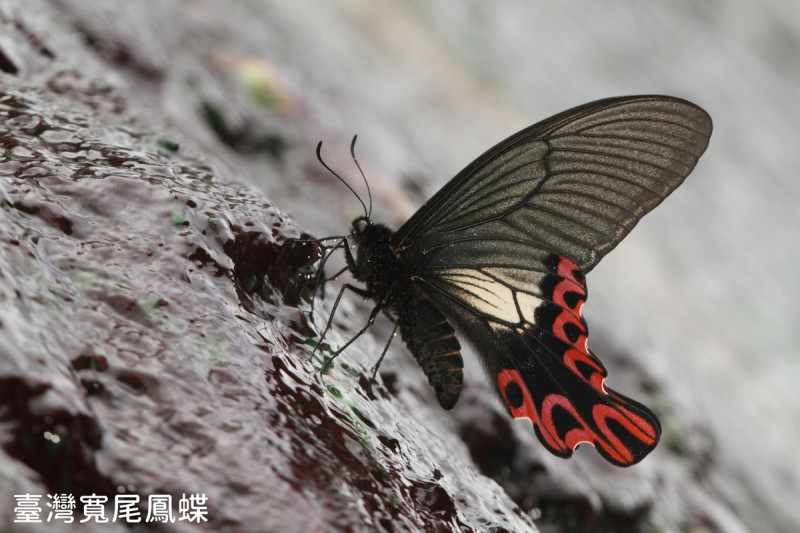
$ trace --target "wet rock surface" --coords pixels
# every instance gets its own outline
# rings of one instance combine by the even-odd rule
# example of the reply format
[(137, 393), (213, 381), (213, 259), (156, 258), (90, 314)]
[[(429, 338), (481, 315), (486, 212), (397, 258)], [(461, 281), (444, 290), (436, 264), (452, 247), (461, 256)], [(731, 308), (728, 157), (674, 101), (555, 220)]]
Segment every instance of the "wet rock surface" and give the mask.
[[(320, 249), (278, 210), (253, 191), (230, 182), (202, 162), (184, 154), (174, 141), (163, 141), (135, 122), (122, 98), (111, 112), (92, 113), (74, 101), (86, 99), (94, 83), (86, 73), (73, 73), (73, 91), (58, 94), (14, 78), (4, 78), (0, 107), (5, 118), (0, 139), (2, 178), (2, 292), (0, 383), (4, 471), (17, 471), (5, 479), (0, 494), (3, 528), (12, 528), (14, 494), (141, 494), (169, 494), (176, 503), (183, 494), (202, 493), (208, 497), (208, 522), (195, 527), (218, 531), (406, 530), (498, 527), (516, 529), (530, 524), (493, 483), (449, 458), (444, 468), (423, 446), (451, 449), (435, 436), (409, 441), (401, 435), (420, 431), (382, 387), (377, 398), (361, 371), (344, 366), (337, 370), (341, 383), (335, 385), (321, 378), (308, 347), (316, 333), (308, 321), (309, 284)], [(162, 529), (192, 529), (187, 522)]]
[[(568, 462), (545, 455), (528, 426), (511, 421), (496, 402), (475, 360), (467, 360), (465, 391), (452, 414), (441, 411), (422, 374), (397, 342), (373, 384), (369, 372), (392, 329), (380, 323), (321, 376), (322, 360), (361, 326), (367, 315), (357, 299), (344, 299), (327, 342), (311, 357), (337, 287), (330, 287), (310, 318), (310, 299), (320, 247), (308, 239), (341, 231), (361, 207), (315, 161), (313, 146), (338, 126), (337, 110), (352, 76), (376, 66), (375, 53), (391, 63), (391, 48), (341, 45), (338, 69), (308, 51), (322, 32), (337, 34), (366, 28), (356, 5), (316, 5), (314, 18), (290, 2), (228, 2), (160, 3), (37, 0), (1, 2), (0, 81), (0, 531), (55, 531), (55, 524), (15, 524), (15, 495), (70, 493), (76, 495), (171, 495), (176, 516), (181, 496), (200, 493), (208, 497), (208, 522), (59, 524), (66, 531), (535, 531), (743, 531), (759, 517), (741, 519), (719, 487), (739, 481), (747, 494), (750, 485), (715, 462), (716, 438), (699, 420), (679, 414), (672, 395), (620, 348), (598, 335), (593, 347), (613, 369), (614, 382), (655, 409), (666, 429), (659, 449), (642, 464), (624, 471), (608, 466), (585, 446)], [(378, 207), (402, 220), (408, 206), (396, 198), (401, 187), (422, 198), (431, 187), (409, 173), (400, 185), (385, 181), (379, 169), (369, 169)], [(377, 156), (392, 171), (413, 154), (413, 142)], [(330, 164), (348, 165), (345, 139), (333, 134), (340, 150), (330, 149)], [(385, 7), (403, 23), (403, 9), (388, 3)], [(266, 49), (271, 63), (256, 55)]]
[[(308, 320), (309, 285), (320, 249), (278, 209), (253, 190), (234, 183), (172, 138), (162, 137), (167, 127), (137, 113), (136, 103), (106, 79), (114, 71), (102, 62), (76, 69), (73, 63), (94, 55), (100, 38), (91, 36), (63, 66), (58, 58), (38, 57), (45, 65), (38, 81), (7, 74), (2, 79), (0, 153), (2, 315), (0, 319), (0, 399), (3, 434), (0, 521), (4, 530), (17, 530), (14, 494), (101, 494), (171, 495), (175, 505), (183, 495), (201, 493), (208, 497), (208, 523), (175, 522), (155, 529), (234, 531), (311, 531), (524, 528), (531, 524), (495, 484), (442, 450), (453, 449), (454, 434), (409, 440), (402, 433), (419, 434), (420, 426), (382, 387), (376, 395), (360, 370), (338, 364), (336, 385), (318, 375), (321, 359), (311, 359), (309, 346), (317, 333)], [(133, 53), (120, 51), (102, 59), (137, 75), (153, 75), (153, 69), (134, 65)], [(78, 525), (72, 527), (123, 529), (125, 524)], [(441, 451), (432, 454), (424, 449), (429, 443)]]

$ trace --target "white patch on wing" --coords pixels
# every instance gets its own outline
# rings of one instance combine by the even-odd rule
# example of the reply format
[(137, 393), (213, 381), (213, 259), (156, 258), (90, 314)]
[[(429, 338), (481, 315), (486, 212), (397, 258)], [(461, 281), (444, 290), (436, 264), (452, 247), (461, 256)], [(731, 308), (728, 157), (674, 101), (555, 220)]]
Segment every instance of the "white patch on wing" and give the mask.
[(495, 318), (499, 321), (507, 323), (515, 324), (521, 321), (511, 289), (482, 272), (478, 270), (466, 269), (453, 269), (440, 274), (440, 278), (454, 286), (453, 295), (461, 299), (467, 305), (481, 313)]
[(542, 304), (543, 300), (527, 293), (517, 292), (517, 300), (524, 319), (528, 322), (534, 324), (536, 323), (535, 318), (535, 310)]

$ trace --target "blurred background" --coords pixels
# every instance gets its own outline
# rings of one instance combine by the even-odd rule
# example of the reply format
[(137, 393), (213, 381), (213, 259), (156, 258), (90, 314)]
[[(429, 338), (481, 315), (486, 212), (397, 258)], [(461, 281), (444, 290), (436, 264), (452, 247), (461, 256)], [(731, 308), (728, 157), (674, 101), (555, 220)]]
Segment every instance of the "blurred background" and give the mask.
[[(352, 134), (359, 134), (357, 150), (375, 196), (374, 218), (396, 227), (452, 176), (491, 145), (522, 128), (571, 107), (609, 96), (653, 93), (684, 97), (707, 110), (715, 123), (710, 145), (686, 183), (644, 220), (588, 277), (589, 299), (584, 311), (592, 332), (592, 348), (610, 368), (609, 385), (626, 393), (621, 368), (633, 363), (653, 384), (666, 437), (654, 456), (664, 458), (658, 479), (690, 475), (699, 506), (720, 506), (714, 531), (800, 531), (800, 461), (796, 443), (800, 435), (800, 303), (798, 223), (800, 142), (800, 3), (790, 1), (554, 2), (460, 0), (294, 0), (180, 1), (158, 4), (101, 0), (41, 2), (62, 11), (75, 25), (74, 43), (90, 35), (106, 58), (124, 66), (123, 76), (145, 111), (164, 119), (180, 138), (188, 138), (227, 177), (250, 185), (292, 216), (299, 226), (315, 236), (343, 234), (362, 209), (354, 197), (315, 162), (314, 147), (322, 139), (324, 159), (364, 191), (347, 152)], [(691, 472), (664, 468), (668, 450), (690, 450)], [(0, 0), (1, 9), (23, 11), (28, 4)], [(147, 100), (162, 102), (149, 110)]]

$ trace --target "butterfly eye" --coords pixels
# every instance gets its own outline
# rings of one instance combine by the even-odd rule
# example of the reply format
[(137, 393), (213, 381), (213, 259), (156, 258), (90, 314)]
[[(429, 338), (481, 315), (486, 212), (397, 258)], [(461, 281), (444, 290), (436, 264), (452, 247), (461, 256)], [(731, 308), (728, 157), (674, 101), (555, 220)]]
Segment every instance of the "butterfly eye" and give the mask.
[(369, 225), (369, 220), (365, 217), (358, 217), (353, 223), (353, 228), (355, 233), (359, 235), (364, 233)]

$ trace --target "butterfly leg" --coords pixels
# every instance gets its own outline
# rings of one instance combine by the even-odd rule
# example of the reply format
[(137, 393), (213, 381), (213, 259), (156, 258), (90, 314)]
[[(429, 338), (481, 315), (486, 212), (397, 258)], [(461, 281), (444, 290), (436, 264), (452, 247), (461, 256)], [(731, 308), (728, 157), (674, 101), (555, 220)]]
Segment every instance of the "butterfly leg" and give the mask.
[[(323, 299), (325, 298), (325, 289), (329, 281), (335, 280), (343, 273), (347, 270), (347, 267), (344, 267), (329, 277), (323, 277), (315, 282), (315, 287), (321, 286), (319, 290)], [(313, 316), (314, 305), (314, 301), (312, 297), (310, 315)], [(314, 297), (316, 297), (316, 293), (317, 289), (315, 288)]]
[[(315, 305), (318, 287), (322, 286), (322, 290), (324, 291), (325, 283), (329, 280), (324, 277), (324, 268), (327, 261), (335, 251), (337, 249), (346, 243), (346, 237), (337, 237), (335, 238), (327, 238), (321, 240), (328, 240), (339, 239), (339, 241), (329, 249), (328, 253), (323, 257), (319, 266), (315, 283), (315, 289), (311, 300), (310, 307), (309, 316), (313, 318), (313, 314)], [(330, 279), (334, 279), (343, 271), (340, 271)]]
[(332, 307), (329, 318), (316, 346), (312, 352), (312, 358), (316, 351), (320, 344), (321, 345), (328, 332), (331, 328), (333, 319), (344, 292), (348, 289), (365, 298), (369, 297), (370, 293), (367, 291), (358, 287), (345, 283), (342, 287)]
[(372, 372), (371, 381), (375, 381), (379, 367), (388, 351), (390, 345), (395, 337), (398, 327), (396, 323), (394, 328), (384, 348), (380, 357), (374, 366)]
[[(324, 364), (319, 373), (325, 373), (336, 357), (340, 354), (372, 326), (378, 313), (381, 311), (383, 302), (380, 302), (370, 313), (367, 323), (346, 343), (335, 352), (331, 356)], [(345, 289), (349, 289), (365, 297), (370, 294), (368, 291), (345, 283), (336, 301), (337, 305)], [(322, 336), (329, 330), (332, 320), (332, 314), (325, 331)]]

